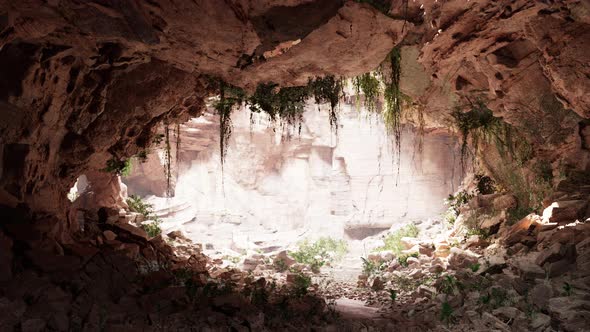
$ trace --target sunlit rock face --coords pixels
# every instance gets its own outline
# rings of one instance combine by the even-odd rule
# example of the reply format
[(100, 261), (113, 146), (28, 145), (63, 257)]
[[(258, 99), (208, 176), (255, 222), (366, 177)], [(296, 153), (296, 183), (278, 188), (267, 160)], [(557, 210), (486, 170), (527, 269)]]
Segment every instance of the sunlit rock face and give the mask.
[[(353, 237), (367, 229), (385, 229), (395, 224), (437, 216), (445, 209), (443, 200), (458, 187), (462, 177), (457, 141), (448, 134), (435, 132), (425, 134), (422, 139), (408, 128), (403, 133), (400, 161), (392, 154), (394, 147), (386, 132), (380, 116), (357, 111), (355, 105), (341, 105), (338, 135), (331, 131), (326, 111), (318, 112), (316, 105), (309, 105), (298, 135), (298, 128), (273, 124), (261, 115), (254, 114), (251, 123), (249, 110), (234, 113), (232, 135), (222, 175), (219, 154), (217, 116), (209, 114), (185, 124), (181, 133), (180, 163), (174, 197), (165, 202), (154, 201), (178, 212), (165, 215), (176, 221), (166, 224), (172, 227), (183, 227), (188, 234), (198, 238), (202, 235), (200, 226), (225, 223), (249, 225), (248, 230), (257, 229), (285, 231), (294, 230), (309, 230), (313, 232), (341, 236), (346, 232)], [(155, 155), (148, 163), (138, 167), (132, 176), (126, 179), (130, 193), (159, 195), (164, 189), (161, 185), (164, 173)]]

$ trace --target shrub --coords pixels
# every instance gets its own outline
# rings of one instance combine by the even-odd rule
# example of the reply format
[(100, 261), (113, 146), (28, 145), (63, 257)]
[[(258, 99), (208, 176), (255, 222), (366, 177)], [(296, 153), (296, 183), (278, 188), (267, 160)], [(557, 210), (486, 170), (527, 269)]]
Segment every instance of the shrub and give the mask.
[(480, 269), (481, 264), (479, 263), (474, 263), (469, 266), (471, 270), (471, 271), (475, 273), (476, 272)]
[(131, 172), (132, 168), (131, 159), (123, 160), (112, 158), (107, 161), (106, 166), (106, 167), (102, 169), (102, 171), (118, 175), (124, 176), (128, 176)]
[(131, 211), (136, 212), (140, 214), (147, 220), (152, 220), (152, 222), (140, 225), (146, 232), (150, 237), (154, 237), (160, 235), (162, 231), (160, 225), (161, 227), (161, 221), (158, 216), (154, 213), (153, 209), (153, 205), (145, 202), (139, 196), (135, 195), (130, 195), (126, 201)]
[(309, 264), (314, 272), (318, 270), (327, 263), (331, 263), (340, 259), (347, 253), (347, 243), (343, 240), (335, 240), (329, 237), (322, 237), (312, 243), (307, 239), (299, 243), (297, 251), (290, 252), (290, 254), (298, 263)]
[(159, 220), (152, 220), (151, 222), (144, 224), (141, 225), (142, 229), (144, 229), (150, 238), (151, 237), (155, 237), (161, 234), (162, 233), (161, 226), (161, 221)]
[(372, 251), (383, 251), (388, 250), (392, 251), (395, 255), (399, 255), (405, 248), (401, 242), (401, 238), (406, 237), (417, 237), (419, 233), (419, 229), (413, 224), (408, 224), (402, 228), (390, 234), (384, 238), (384, 246), (376, 248)]
[(412, 253), (408, 254), (400, 255), (398, 257), (398, 261), (400, 265), (406, 267), (408, 266), (408, 261), (407, 263), (408, 258), (413, 257), (417, 257), (420, 255), (417, 253)]
[(308, 290), (308, 289), (311, 285), (311, 277), (305, 275), (305, 274), (301, 273), (297, 273), (294, 279), (292, 291), (294, 296), (299, 297), (301, 297), (307, 294)]
[(475, 175), (475, 179), (477, 182), (477, 189), (480, 194), (485, 195), (494, 193), (496, 191), (495, 184), (494, 180), (487, 176), (481, 174), (477, 174)]
[(455, 319), (454, 315), (454, 311), (452, 307), (448, 302), (444, 302), (441, 307), (441, 309), (440, 320), (444, 322), (448, 325), (452, 324), (453, 323)]

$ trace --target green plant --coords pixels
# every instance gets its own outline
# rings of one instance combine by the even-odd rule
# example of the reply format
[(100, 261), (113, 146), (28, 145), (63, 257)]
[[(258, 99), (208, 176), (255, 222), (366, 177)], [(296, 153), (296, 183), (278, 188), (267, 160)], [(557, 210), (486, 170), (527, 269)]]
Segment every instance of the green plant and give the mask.
[(446, 323), (447, 325), (451, 325), (454, 321), (455, 319), (454, 314), (454, 310), (451, 305), (447, 302), (446, 301), (442, 303), (440, 316), (440, 320)]
[(243, 103), (246, 99), (246, 94), (242, 89), (227, 83), (220, 79), (209, 77), (209, 87), (213, 90), (218, 91), (219, 95), (219, 100), (213, 105), (219, 116), (219, 123), (220, 131), (219, 135), (220, 153), (220, 158), (222, 173), (227, 152), (227, 148), (232, 131), (231, 114), (235, 106)]
[(297, 297), (301, 297), (307, 294), (308, 293), (308, 289), (311, 285), (311, 277), (307, 276), (303, 273), (299, 273), (295, 275), (292, 288), (293, 295)]
[(278, 272), (283, 272), (287, 270), (289, 268), (283, 259), (275, 259), (273, 263), (274, 269)]
[(317, 104), (326, 103), (330, 103), (330, 111), (329, 115), (330, 125), (333, 131), (337, 134), (338, 132), (338, 117), (336, 112), (336, 108), (343, 95), (343, 85), (341, 80), (337, 79), (333, 76), (327, 76), (320, 78), (310, 79), (308, 83), (308, 87)]
[(147, 220), (152, 220), (151, 223), (142, 224), (141, 226), (151, 238), (161, 234), (161, 221), (158, 216), (154, 212), (153, 205), (145, 202), (139, 196), (135, 195), (130, 195), (126, 200), (130, 210), (136, 212), (140, 214)]
[(361, 92), (363, 93), (364, 97), (364, 104), (366, 108), (369, 112), (377, 112), (377, 104), (380, 93), (380, 81), (374, 74), (370, 73), (366, 73), (353, 78), (353, 85), (356, 91), (357, 105), (358, 106), (359, 97)]
[(144, 229), (150, 238), (155, 237), (161, 234), (162, 232), (161, 226), (161, 222), (158, 218), (158, 220), (152, 220), (152, 221), (148, 223), (142, 224), (142, 228)]
[(384, 246), (377, 248), (373, 250), (374, 252), (379, 251), (383, 251), (388, 250), (392, 251), (395, 255), (399, 255), (405, 248), (404, 244), (401, 242), (401, 238), (406, 237), (417, 237), (419, 233), (419, 229), (413, 224), (409, 224), (390, 234), (384, 238)]
[(469, 268), (470, 268), (472, 272), (476, 273), (480, 268), (481, 264), (479, 263), (474, 263), (469, 266)]
[(278, 84), (272, 83), (267, 83), (258, 85), (254, 94), (247, 99), (250, 106), (251, 111), (259, 113), (264, 112), (268, 114), (272, 120), (281, 119), (285, 121), (290, 125), (299, 125), (299, 130), (301, 129), (302, 115), (304, 111), (305, 102), (309, 96), (309, 90), (307, 86), (293, 87), (284, 87), (279, 89)]
[(392, 302), (392, 303), (396, 301), (397, 296), (397, 292), (393, 289), (389, 289), (389, 295)]
[(492, 179), (488, 176), (480, 174), (476, 174), (475, 177), (476, 182), (477, 180), (477, 189), (480, 194), (485, 195), (494, 193), (496, 191), (495, 184), (494, 180)]
[(114, 174), (123, 176), (127, 176), (131, 173), (132, 167), (131, 159), (122, 160), (113, 158), (112, 158), (107, 161), (106, 166), (102, 171)]
[(480, 140), (488, 140), (490, 137), (492, 132), (496, 130), (502, 123), (500, 119), (493, 116), (492, 112), (481, 99), (477, 99), (474, 103), (470, 101), (469, 110), (470, 111), (464, 112), (461, 107), (457, 107), (450, 113), (455, 125), (459, 131), (462, 137), (461, 156), (461, 160), (463, 167), (465, 164), (465, 158), (467, 154), (468, 142), (469, 138), (471, 138), (474, 150), (477, 151)]
[(401, 266), (406, 267), (410, 264), (407, 262), (408, 258), (413, 257), (417, 258), (419, 255), (419, 253), (408, 253), (410, 254), (406, 254), (400, 255), (397, 257), (398, 261)]
[(363, 263), (363, 273), (368, 276), (369, 276), (376, 274), (379, 270), (380, 272), (380, 265), (374, 262), (363, 257), (361, 257), (361, 259)]
[(573, 293), (574, 288), (573, 287), (570, 283), (566, 282), (564, 282), (564, 284), (562, 288), (564, 291), (564, 295), (567, 296), (571, 296)]
[(346, 241), (342, 240), (336, 240), (329, 237), (322, 237), (313, 242), (306, 239), (298, 243), (298, 249), (289, 253), (298, 263), (308, 264), (315, 271), (326, 264), (340, 259), (345, 255), (348, 249)]
[(486, 294), (479, 298), (481, 303), (489, 306), (494, 309), (501, 307), (505, 305), (509, 302), (508, 299), (508, 294), (506, 290), (498, 287), (494, 287)]
[(401, 48), (397, 46), (392, 49), (381, 66), (380, 70), (383, 74), (383, 79), (385, 87), (384, 96), (386, 108), (383, 114), (383, 119), (388, 133), (393, 136), (395, 147), (395, 151), (399, 175), (399, 170), (401, 157), (402, 115), (402, 99), (403, 95), (400, 89), (401, 67)]
[(444, 277), (440, 279), (437, 283), (437, 291), (448, 296), (453, 294), (459, 289), (460, 285), (458, 281), (454, 276), (450, 275), (445, 275)]

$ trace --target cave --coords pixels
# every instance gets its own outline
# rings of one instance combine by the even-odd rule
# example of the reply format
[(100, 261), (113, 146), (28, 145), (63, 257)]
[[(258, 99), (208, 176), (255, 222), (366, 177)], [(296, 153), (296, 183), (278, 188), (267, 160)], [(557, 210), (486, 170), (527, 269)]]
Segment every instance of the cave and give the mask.
[(584, 0), (529, 1), (257, 0), (107, 1), (0, 1), (0, 331), (554, 331), (587, 331), (590, 318), (590, 60), (590, 4)]

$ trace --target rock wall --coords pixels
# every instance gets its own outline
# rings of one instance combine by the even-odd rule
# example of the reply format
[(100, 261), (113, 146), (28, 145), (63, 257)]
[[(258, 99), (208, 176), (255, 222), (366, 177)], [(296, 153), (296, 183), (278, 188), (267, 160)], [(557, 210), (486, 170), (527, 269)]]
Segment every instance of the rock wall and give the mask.
[[(364, 229), (388, 229), (393, 225), (437, 216), (446, 209), (442, 201), (457, 189), (462, 179), (458, 142), (449, 132), (428, 132), (422, 137), (415, 134), (411, 127), (406, 128), (403, 136), (400, 165), (392, 154), (393, 148), (379, 115), (356, 111), (355, 105), (343, 104), (339, 114), (339, 128), (337, 137), (331, 130), (326, 112), (318, 112), (316, 105), (308, 105), (299, 135), (298, 129), (271, 123), (261, 114), (251, 114), (248, 109), (235, 114), (230, 142), (222, 176), (219, 154), (219, 140), (218, 117), (209, 113), (182, 126), (175, 196), (164, 203), (154, 202), (162, 210), (182, 207), (177, 213), (167, 214), (171, 223), (198, 237), (198, 232), (191, 232), (190, 225), (180, 225), (194, 217), (193, 223), (206, 224), (217, 224), (225, 222), (256, 226), (262, 225), (264, 229), (284, 231), (298, 229), (341, 236), (346, 229), (351, 234)], [(131, 176), (124, 179), (130, 194), (162, 195), (163, 167), (158, 156), (161, 152), (155, 151), (148, 162), (136, 168)], [(423, 147), (422, 152), (417, 146), (421, 138)]]
[(589, 2), (576, 0), (542, 1), (470, 1), (456, 0), (392, 1), (388, 17), (368, 4), (354, 1), (267, 0), (203, 0), (175, 2), (164, 0), (133, 2), (101, 0), (82, 2), (67, 0), (44, 1), (36, 0), (15, 1), (3, 0), (0, 4), (0, 197), (2, 205), (12, 208), (19, 206), (39, 216), (54, 215), (63, 221), (69, 207), (66, 194), (79, 175), (104, 168), (108, 159), (125, 159), (148, 146), (160, 121), (181, 122), (202, 112), (205, 98), (215, 92), (208, 89), (204, 75), (213, 75), (252, 91), (258, 83), (271, 81), (286, 86), (305, 84), (310, 77), (330, 74), (352, 76), (375, 69), (395, 45), (403, 45), (411, 61), (403, 63), (406, 80), (401, 89), (424, 109), (428, 127), (445, 127), (450, 109), (480, 97), (494, 113), (523, 132), (538, 156), (550, 162), (554, 171), (561, 162), (579, 171), (588, 171), (590, 156), (586, 141), (590, 76), (586, 51), (589, 47)]

